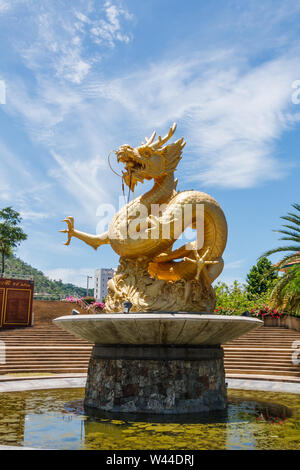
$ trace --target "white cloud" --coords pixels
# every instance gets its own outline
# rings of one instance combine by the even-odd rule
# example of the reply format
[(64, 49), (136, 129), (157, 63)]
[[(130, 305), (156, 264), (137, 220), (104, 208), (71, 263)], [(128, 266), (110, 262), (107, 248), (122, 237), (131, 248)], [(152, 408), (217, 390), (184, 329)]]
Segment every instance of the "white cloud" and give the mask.
[(21, 209), (20, 214), (23, 220), (35, 221), (38, 220), (46, 219), (50, 217), (50, 214), (46, 212), (41, 212), (26, 210), (22, 210)]
[[(128, 141), (132, 145), (139, 143), (145, 134), (151, 134), (154, 127), (162, 134), (173, 121), (178, 121), (177, 137), (184, 136), (187, 142), (180, 168), (182, 180), (194, 180), (199, 185), (233, 188), (250, 188), (269, 180), (281, 179), (289, 170), (289, 162), (276, 156), (276, 141), (300, 119), (297, 106), (291, 107), (291, 83), (300, 76), (300, 62), (294, 59), (297, 55), (283, 55), (255, 66), (247, 64), (246, 58), (241, 59), (237, 50), (218, 50), (154, 62), (129, 72), (120, 72), (117, 78), (107, 77), (100, 71), (96, 79), (94, 74), (95, 58), (86, 54), (83, 41), (91, 37), (91, 29), (98, 26), (107, 36), (106, 45), (116, 44), (122, 31), (122, 20), (131, 20), (131, 15), (114, 2), (105, 2), (103, 10), (96, 11), (106, 18), (95, 15), (95, 2), (90, 2), (88, 6), (62, 13), (58, 21), (56, 10), (49, 7), (37, 16), (37, 41), (26, 51), (21, 51), (28, 65), (35, 74), (37, 88), (29, 92), (22, 82), (11, 77), (8, 81), (8, 101), (4, 111), (21, 117), (32, 139), (44, 145), (53, 158), (47, 161), (48, 170), (44, 173), (59, 185), (59, 191), (67, 191), (87, 217), (94, 216), (99, 202), (111, 202), (111, 197), (120, 189), (114, 184), (119, 184), (110, 173), (105, 157), (111, 149)], [(43, 70), (50, 70), (46, 78)], [(105, 39), (100, 31), (97, 37)], [(14, 166), (21, 168), (15, 161)], [(56, 71), (54, 76), (51, 67)]]
[(59, 167), (50, 170), (50, 175), (56, 178), (73, 197), (85, 212), (89, 216), (96, 217), (96, 209), (100, 201), (106, 202), (109, 197), (105, 189), (106, 185), (102, 184), (103, 179), (101, 176), (104, 164), (103, 160), (97, 156), (87, 162), (78, 160), (72, 162), (72, 164), (66, 159), (52, 151), (52, 155)]
[(107, 42), (111, 47), (114, 47), (117, 41), (126, 43), (130, 42), (131, 38), (130, 34), (123, 34), (121, 28), (120, 19), (123, 17), (128, 20), (131, 20), (133, 17), (128, 11), (123, 9), (109, 1), (108, 0), (105, 4), (106, 21), (102, 19), (97, 22), (94, 22), (94, 24), (90, 31), (94, 37), (94, 41), (98, 44), (102, 44)]
[(234, 188), (244, 188), (256, 186), (264, 181), (282, 178), (289, 170), (289, 163), (276, 158), (275, 147), (276, 142), (287, 129), (291, 129), (297, 119), (296, 109), (291, 110), (291, 84), (295, 78), (300, 75), (300, 62), (292, 57), (280, 57), (271, 61), (267, 61), (255, 67), (250, 67), (233, 54), (229, 55), (220, 52), (215, 54), (216, 59), (198, 56), (191, 59), (186, 58), (173, 61), (156, 63), (143, 70), (110, 81), (91, 84), (85, 88), (89, 96), (100, 97), (110, 100), (119, 104), (131, 123), (142, 132), (142, 128), (147, 129), (158, 127), (158, 131), (175, 120), (179, 121), (179, 132), (185, 136), (188, 144), (184, 153), (190, 157), (183, 159), (182, 169), (186, 160), (186, 171), (189, 172), (189, 162), (193, 161), (190, 178), (207, 185)]
[(6, 0), (0, 0), (0, 14), (3, 13), (4, 13), (10, 9), (10, 3)]
[[(56, 268), (47, 270), (43, 273), (52, 280), (61, 280), (65, 283), (71, 283), (78, 286), (83, 287), (87, 287), (87, 276), (94, 276), (94, 268), (80, 268), (76, 269), (68, 268)], [(93, 288), (93, 278), (89, 282), (89, 288)]]
[[(19, 43), (18, 48), (25, 62), (29, 68), (42, 74), (45, 68), (48, 73), (52, 69), (57, 77), (66, 81), (79, 85), (88, 75), (94, 64), (100, 62), (103, 51), (108, 47), (114, 47), (117, 42), (129, 42), (132, 35), (123, 32), (123, 21), (132, 21), (132, 15), (126, 10), (120, 7), (117, 2), (102, 2), (102, 7), (94, 1), (85, 4), (79, 1), (75, 2), (77, 6), (82, 5), (82, 11), (77, 9), (69, 8), (69, 4), (59, 4), (59, 15), (57, 15), (58, 3), (48, 3), (47, 7), (34, 0), (32, 4), (25, 4), (29, 12), (29, 24), (35, 39), (25, 44)], [(102, 46), (94, 49), (92, 54), (87, 52), (89, 40)]]
[(233, 261), (226, 263), (225, 268), (227, 269), (225, 270), (232, 269), (236, 269), (241, 268), (245, 261), (244, 259), (240, 259), (238, 260)]
[[(78, 90), (68, 83), (57, 88), (52, 80), (38, 77), (39, 83), (38, 93), (33, 98), (22, 84), (10, 81), (11, 92), (5, 110), (23, 117), (32, 138), (46, 145), (54, 160), (47, 174), (75, 199), (86, 217), (95, 217), (97, 205), (101, 202), (110, 202), (120, 188), (111, 185), (119, 184), (110, 172), (105, 157), (111, 149), (125, 142), (125, 133), (131, 128), (130, 144), (135, 145), (140, 142), (145, 132), (151, 134), (154, 127), (162, 134), (173, 121), (178, 121), (177, 137), (184, 136), (187, 142), (180, 168), (182, 177), (206, 186), (236, 188), (254, 187), (265, 181), (282, 178), (289, 171), (289, 161), (280, 161), (275, 152), (275, 144), (285, 130), (291, 128), (299, 117), (296, 106), (291, 104), (291, 84), (300, 73), (300, 63), (289, 57), (282, 57), (251, 68), (232, 53), (217, 51), (214, 55), (164, 61), (111, 80), (100, 80), (90, 79)], [(156, 70), (164, 70), (163, 74), (158, 74)]]
[[(113, 145), (110, 134), (101, 131), (101, 121), (109, 118), (109, 112), (105, 112), (93, 104), (87, 105), (84, 101), (84, 97), (80, 92), (72, 90), (71, 86), (64, 86), (57, 89), (51, 81), (39, 81), (39, 96), (32, 96), (21, 83), (10, 80), (10, 97), (5, 110), (14, 116), (22, 118), (32, 140), (46, 147), (46, 154), (42, 153), (39, 164), (45, 166), (43, 178), (46, 182), (50, 176), (51, 184), (59, 186), (59, 191), (50, 198), (51, 202), (57, 201), (56, 207), (59, 207), (62, 193), (69, 193), (76, 203), (83, 218), (94, 218), (96, 226), (96, 210), (100, 202), (110, 202), (112, 193), (111, 188), (111, 173), (107, 165), (106, 156)], [(24, 172), (24, 165), (20, 164), (21, 156), (7, 157), (13, 168), (18, 168), (20, 172)], [(8, 180), (16, 180), (16, 172), (8, 171), (5, 164)], [(32, 174), (27, 173), (32, 179), (36, 169), (32, 167)], [(26, 187), (23, 182), (21, 188)]]
[(87, 16), (80, 12), (76, 11), (75, 14), (76, 18), (82, 22), (90, 24), (91, 22), (91, 21)]
[(88, 74), (91, 67), (91, 65), (80, 58), (76, 52), (75, 53), (70, 51), (69, 54), (64, 57), (57, 65), (57, 74), (64, 77), (64, 79), (68, 80), (76, 84), (80, 84)]

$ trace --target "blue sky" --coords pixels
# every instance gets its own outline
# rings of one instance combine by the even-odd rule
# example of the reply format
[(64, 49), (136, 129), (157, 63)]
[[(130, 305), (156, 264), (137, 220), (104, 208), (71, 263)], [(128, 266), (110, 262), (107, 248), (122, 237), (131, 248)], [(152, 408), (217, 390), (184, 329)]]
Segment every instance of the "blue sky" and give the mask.
[(178, 169), (179, 189), (193, 189), (207, 192), (218, 200), (225, 212), (229, 227), (228, 245), (224, 254), (225, 268), (219, 279), (230, 283), (235, 279), (241, 281), (262, 252), (278, 245), (278, 235), (271, 231), (281, 225), (280, 216), (290, 211), (292, 202), (299, 202), (299, 144), (300, 110), (297, 83), (300, 78), (300, 3), (287, 0), (242, 1), (158, 0), (72, 0), (0, 0), (0, 81), (6, 85), (6, 104), (0, 104), (0, 207), (11, 205), (21, 212), (28, 239), (17, 251), (19, 257), (53, 277), (85, 286), (87, 274), (93, 274), (95, 268), (117, 266), (117, 255), (106, 245), (96, 252), (75, 238), (69, 247), (64, 246), (65, 236), (57, 231), (64, 227), (60, 219), (73, 214), (77, 228), (94, 234), (99, 220), (99, 204), (118, 204), (121, 188), (120, 181), (107, 166), (107, 154), (126, 142), (136, 146), (155, 129), (162, 135), (177, 121), (177, 138), (184, 137), (187, 143)]

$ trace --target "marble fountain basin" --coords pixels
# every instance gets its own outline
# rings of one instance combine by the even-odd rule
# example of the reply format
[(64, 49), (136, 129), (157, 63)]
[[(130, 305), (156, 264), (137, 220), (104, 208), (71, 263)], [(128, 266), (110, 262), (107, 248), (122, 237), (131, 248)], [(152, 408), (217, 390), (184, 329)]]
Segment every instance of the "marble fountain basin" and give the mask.
[(192, 313), (115, 313), (113, 314), (95, 314), (62, 316), (53, 320), (58, 326), (71, 333), (94, 344), (111, 345), (194, 345), (220, 345), (233, 340), (258, 327), (263, 325), (262, 321), (251, 317), (231, 316), (225, 316), (212, 314)]

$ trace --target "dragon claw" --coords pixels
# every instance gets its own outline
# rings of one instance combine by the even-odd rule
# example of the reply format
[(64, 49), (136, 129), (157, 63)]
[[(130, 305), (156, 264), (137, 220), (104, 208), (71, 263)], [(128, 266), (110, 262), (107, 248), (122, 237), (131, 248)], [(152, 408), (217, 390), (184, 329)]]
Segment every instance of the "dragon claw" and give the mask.
[(72, 235), (73, 237), (74, 225), (74, 218), (71, 216), (69, 216), (62, 220), (62, 222), (66, 222), (68, 226), (68, 228), (66, 229), (60, 230), (61, 233), (66, 233), (68, 234), (68, 238), (66, 243), (63, 244), (65, 245), (69, 245), (71, 240)]
[(202, 270), (205, 265), (216, 264), (218, 264), (218, 261), (209, 261), (205, 259), (208, 254), (210, 250), (210, 248), (209, 247), (201, 257), (196, 249), (194, 253), (196, 259), (189, 258), (187, 257), (183, 257), (184, 261), (188, 261), (194, 264), (196, 264), (196, 272), (195, 279), (199, 281), (200, 274)]

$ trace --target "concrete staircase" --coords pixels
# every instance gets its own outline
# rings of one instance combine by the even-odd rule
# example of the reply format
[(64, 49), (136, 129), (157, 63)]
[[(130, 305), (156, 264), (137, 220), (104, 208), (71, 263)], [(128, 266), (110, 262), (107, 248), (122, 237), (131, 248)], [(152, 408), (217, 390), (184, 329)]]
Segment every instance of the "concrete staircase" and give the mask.
[[(53, 324), (46, 324), (28, 328), (0, 331), (0, 341), (4, 341), (6, 349), (6, 364), (0, 364), (0, 375), (9, 374), (50, 374), (54, 373), (71, 374), (86, 373), (92, 345), (63, 331)], [(300, 382), (300, 366), (292, 364), (292, 345), (294, 341), (300, 341), (300, 333), (293, 330), (273, 327), (261, 327), (231, 342), (224, 345), (226, 377), (230, 378), (261, 379), (286, 381), (291, 382)]]
[(6, 364), (0, 364), (0, 374), (47, 374), (58, 373), (62, 374), (79, 373), (86, 373), (90, 356), (92, 345), (63, 331), (54, 325), (48, 325), (43, 325), (29, 328), (0, 331), (0, 341), (4, 341), (6, 353)]
[(292, 354), (298, 347), (292, 347), (295, 341), (299, 341), (298, 349), (300, 346), (300, 333), (293, 330), (273, 327), (261, 327), (223, 346), (225, 354), (225, 364), (226, 376), (229, 378), (247, 378), (296, 382), (300, 382), (300, 365), (293, 364), (292, 359)]

